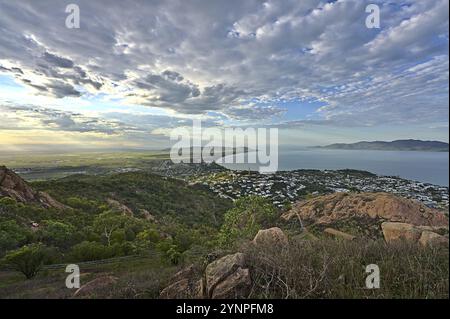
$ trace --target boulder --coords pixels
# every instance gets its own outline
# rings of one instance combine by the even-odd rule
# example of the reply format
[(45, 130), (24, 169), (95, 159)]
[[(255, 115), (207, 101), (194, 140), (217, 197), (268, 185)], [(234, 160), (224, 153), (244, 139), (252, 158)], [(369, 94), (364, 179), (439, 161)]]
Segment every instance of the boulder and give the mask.
[(300, 201), (294, 204), (292, 209), (284, 213), (281, 217), (286, 220), (296, 219), (300, 219), (307, 224), (331, 224), (352, 218), (363, 218), (369, 223), (375, 223), (379, 227), (379, 221), (400, 222), (414, 225), (437, 226), (448, 226), (449, 222), (448, 218), (443, 212), (436, 209), (432, 209), (417, 201), (405, 198), (389, 193), (373, 193), (365, 192), (363, 193), (336, 193), (320, 196), (310, 199)]
[(189, 278), (185, 278), (173, 283), (161, 291), (160, 296), (161, 299), (176, 299), (197, 298), (202, 298), (202, 281), (200, 280), (194, 281)]
[(238, 268), (245, 268), (245, 255), (242, 253), (235, 253), (237, 254), (229, 255), (225, 256), (209, 264), (206, 268), (205, 273), (206, 293), (208, 297), (211, 297), (214, 290), (219, 283), (223, 281), (229, 276), (233, 274)]
[(74, 294), (74, 297), (85, 297), (93, 294), (96, 290), (104, 288), (113, 284), (117, 282), (117, 278), (113, 276), (104, 276), (95, 279), (78, 288)]
[(440, 235), (434, 232), (425, 230), (426, 231), (423, 231), (420, 237), (419, 242), (422, 246), (433, 246), (448, 245), (449, 241), (447, 237)]
[(421, 235), (422, 231), (413, 225), (405, 223), (389, 222), (384, 222), (381, 226), (383, 234), (385, 241), (389, 243), (398, 240), (404, 240), (412, 242), (417, 242)]
[(236, 271), (227, 277), (221, 282), (216, 286), (212, 293), (212, 299), (238, 299), (245, 298), (248, 296), (251, 285), (251, 280), (250, 273), (248, 269), (244, 269), (239, 267)]
[(284, 246), (288, 244), (288, 239), (287, 237), (281, 229), (277, 227), (261, 230), (259, 230), (257, 234), (253, 240), (253, 243), (257, 245), (272, 247), (277, 247)]
[(176, 273), (170, 280), (170, 284), (160, 292), (160, 298), (165, 299), (174, 299), (197, 298), (203, 298), (203, 280), (198, 280), (195, 270), (194, 265), (190, 265)]

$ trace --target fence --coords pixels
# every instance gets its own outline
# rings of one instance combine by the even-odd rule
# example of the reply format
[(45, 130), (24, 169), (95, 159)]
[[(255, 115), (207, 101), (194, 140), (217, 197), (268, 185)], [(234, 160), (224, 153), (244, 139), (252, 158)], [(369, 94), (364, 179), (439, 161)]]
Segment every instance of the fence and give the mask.
[[(151, 258), (160, 257), (160, 254), (156, 252), (154, 252), (144, 255), (136, 255), (117, 257), (105, 259), (89, 261), (81, 262), (72, 262), (80, 267), (85, 266), (93, 266), (120, 262), (127, 261), (131, 261)], [(68, 262), (68, 263), (53, 264), (47, 265), (43, 265), (41, 269), (44, 270), (65, 269), (67, 265), (72, 264)], [(5, 266), (0, 269), (6, 271), (10, 270), (14, 270), (11, 267)]]

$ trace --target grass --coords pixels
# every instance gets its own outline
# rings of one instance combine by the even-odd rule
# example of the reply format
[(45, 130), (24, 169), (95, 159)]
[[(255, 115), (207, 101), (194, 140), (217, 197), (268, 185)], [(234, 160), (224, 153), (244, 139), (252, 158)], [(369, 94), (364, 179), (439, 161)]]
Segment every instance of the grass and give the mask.
[[(314, 298), (364, 298), (449, 298), (449, 252), (448, 247), (422, 248), (415, 244), (401, 243), (387, 245), (381, 241), (343, 241), (328, 239), (313, 241), (294, 239), (284, 250), (277, 247), (256, 248), (251, 245), (246, 249), (253, 279), (253, 288), (250, 297), (257, 298), (291, 298), (295, 299)], [(366, 289), (365, 280), (368, 275), (365, 271), (368, 264), (375, 264), (379, 266), (381, 285), (379, 289)]]
[[(114, 276), (118, 278), (116, 283), (104, 288), (96, 289), (94, 293), (82, 298), (157, 298), (161, 290), (167, 282), (170, 276), (177, 272), (177, 267), (168, 264), (158, 257), (154, 257), (122, 262), (116, 262), (109, 264), (98, 265), (80, 266), (81, 275), (80, 273), (81, 286), (94, 279), (108, 275)], [(65, 285), (65, 281), (67, 274), (64, 268), (52, 270), (43, 270), (34, 279), (28, 280), (18, 273), (6, 271), (0, 272), (0, 298), (24, 298), (28, 299), (43, 298), (55, 299), (66, 298), (72, 298), (76, 289), (68, 289)]]

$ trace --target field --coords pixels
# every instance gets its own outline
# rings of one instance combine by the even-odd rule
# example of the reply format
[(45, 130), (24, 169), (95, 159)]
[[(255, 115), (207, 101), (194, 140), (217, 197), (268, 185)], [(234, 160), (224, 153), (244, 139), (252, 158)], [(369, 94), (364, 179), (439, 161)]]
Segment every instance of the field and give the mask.
[(111, 172), (120, 172), (129, 169), (150, 169), (161, 163), (161, 161), (169, 159), (169, 153), (162, 151), (126, 151), (122, 152), (97, 152), (63, 153), (58, 154), (46, 153), (39, 153), (29, 157), (25, 154), (0, 154), (0, 164), (15, 170), (25, 179), (30, 181), (34, 180), (55, 179), (76, 174), (101, 174)]

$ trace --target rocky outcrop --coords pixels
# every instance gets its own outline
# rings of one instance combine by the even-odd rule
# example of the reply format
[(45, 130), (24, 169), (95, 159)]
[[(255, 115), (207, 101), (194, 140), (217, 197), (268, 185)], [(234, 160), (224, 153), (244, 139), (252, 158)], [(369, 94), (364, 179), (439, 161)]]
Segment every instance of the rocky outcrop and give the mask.
[(165, 299), (185, 299), (187, 298), (202, 299), (204, 296), (203, 280), (198, 276), (193, 265), (192, 265), (178, 272), (170, 279), (170, 283), (167, 287), (162, 290), (160, 294), (160, 298)]
[(217, 298), (217, 296), (221, 296), (221, 298), (243, 298), (245, 293), (245, 288), (249, 288), (250, 276), (247, 269), (245, 269), (245, 255), (242, 253), (237, 253), (235, 254), (225, 256), (211, 263), (206, 267), (205, 274), (205, 278), (206, 296), (210, 298)]
[(155, 223), (158, 223), (158, 221), (155, 216), (152, 215), (149, 211), (145, 209), (141, 209), (140, 212), (143, 218), (148, 221)]
[(257, 234), (253, 240), (253, 243), (260, 246), (273, 246), (280, 247), (284, 246), (288, 244), (288, 239), (287, 237), (281, 229), (277, 227), (267, 229), (263, 230), (259, 230)]
[(108, 198), (107, 201), (108, 205), (113, 209), (118, 211), (125, 215), (132, 217), (133, 216), (133, 212), (130, 208), (116, 200)]
[(285, 220), (289, 220), (293, 218), (300, 218), (308, 224), (331, 224), (349, 218), (365, 218), (371, 220), (376, 223), (384, 221), (407, 223), (412, 225), (435, 226), (441, 226), (448, 225), (448, 218), (441, 212), (435, 209), (432, 209), (416, 201), (400, 197), (392, 194), (384, 193), (334, 193), (329, 195), (319, 196), (312, 199), (301, 201), (295, 204), (293, 208), (281, 216)]
[(381, 226), (385, 241), (388, 243), (391, 243), (400, 240), (408, 241), (409, 242), (418, 243), (423, 246), (433, 246), (448, 245), (448, 237), (439, 234), (429, 229), (441, 230), (438, 228), (433, 228), (426, 226), (417, 226), (410, 224), (404, 223), (384, 222)]
[(75, 294), (74, 292), (74, 297), (86, 297), (93, 296), (95, 293), (97, 291), (105, 288), (116, 283), (118, 278), (113, 276), (103, 276), (90, 281), (76, 290)]
[(384, 222), (381, 226), (384, 238), (386, 242), (390, 243), (399, 240), (404, 240), (412, 242), (417, 242), (421, 236), (421, 232), (418, 228), (411, 224), (404, 223), (390, 222)]
[(48, 194), (44, 192), (38, 192), (32, 189), (22, 178), (12, 171), (8, 169), (4, 166), (0, 166), (0, 196), (10, 197), (19, 202), (27, 204), (37, 204), (47, 208), (65, 209), (67, 207), (54, 199)]
[(40, 191), (40, 192), (37, 193), (37, 197), (40, 203), (47, 207), (52, 207), (60, 210), (67, 209), (67, 206), (64, 205), (52, 198), (48, 193)]
[(439, 246), (448, 245), (449, 241), (449, 237), (443, 236), (434, 232), (429, 231), (425, 230), (426, 231), (423, 231), (420, 238), (419, 237), (419, 242), (422, 246), (426, 247), (427, 246)]
[(250, 273), (249, 269), (245, 269), (238, 267), (235, 271), (218, 284), (217, 285), (212, 292), (211, 299), (238, 299), (245, 298), (248, 296), (251, 285), (251, 280)]
[(194, 266), (190, 266), (182, 270), (173, 276), (168, 286), (161, 291), (160, 298), (167, 299), (181, 299), (185, 298), (204, 299), (230, 299), (243, 298), (247, 297), (251, 286), (250, 270), (245, 265), (245, 255), (241, 253), (236, 254), (228, 255), (218, 259), (207, 266), (205, 272), (199, 276), (195, 271)]

